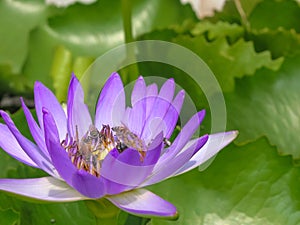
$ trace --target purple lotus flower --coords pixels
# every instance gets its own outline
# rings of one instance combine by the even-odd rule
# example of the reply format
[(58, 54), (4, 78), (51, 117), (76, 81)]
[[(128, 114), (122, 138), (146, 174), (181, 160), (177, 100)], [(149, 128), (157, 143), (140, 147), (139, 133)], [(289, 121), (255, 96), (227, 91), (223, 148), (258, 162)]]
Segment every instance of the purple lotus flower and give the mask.
[(5, 124), (0, 124), (0, 147), (13, 157), (30, 166), (42, 169), (51, 176), (32, 179), (0, 179), (0, 190), (28, 197), (47, 201), (60, 202), (105, 198), (121, 209), (130, 213), (144, 216), (177, 217), (177, 210), (173, 205), (143, 187), (153, 184), (193, 169), (213, 156), (236, 137), (237, 131), (206, 135), (195, 139), (191, 139), (203, 119), (205, 112), (201, 111), (195, 114), (183, 127), (172, 144), (168, 141), (176, 125), (184, 99), (185, 92), (180, 90), (174, 99), (175, 84), (173, 79), (169, 79), (164, 83), (159, 92), (156, 84), (146, 85), (144, 80), (141, 76), (136, 82), (131, 95), (131, 107), (125, 107), (125, 95), (122, 82), (118, 74), (114, 72), (109, 78), (103, 88), (96, 107), (94, 123), (84, 102), (84, 96), (82, 88), (76, 77), (72, 75), (68, 92), (66, 113), (51, 91), (40, 82), (36, 82), (34, 88), (34, 98), (38, 124), (34, 119), (30, 111), (21, 98), (22, 106), (35, 144), (21, 134), (8, 114), (4, 110), (0, 112)]

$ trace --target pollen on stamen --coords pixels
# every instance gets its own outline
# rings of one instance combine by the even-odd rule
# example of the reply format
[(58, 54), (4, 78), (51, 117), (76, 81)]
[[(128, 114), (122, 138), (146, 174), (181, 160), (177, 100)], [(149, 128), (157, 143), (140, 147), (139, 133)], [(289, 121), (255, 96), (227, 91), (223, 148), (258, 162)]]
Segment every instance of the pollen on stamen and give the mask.
[(61, 141), (61, 146), (65, 149), (69, 157), (72, 162), (78, 169), (82, 169), (95, 176), (100, 177), (102, 163), (107, 154), (113, 149), (116, 148), (120, 154), (127, 148), (131, 147), (137, 150), (141, 157), (141, 161), (143, 161), (146, 154), (146, 150), (147, 148), (143, 141), (136, 135), (128, 130), (128, 128), (119, 126), (111, 128), (109, 125), (102, 125), (102, 129), (99, 131), (94, 125), (90, 125), (89, 129), (79, 141), (78, 133), (78, 129), (76, 126), (76, 134), (74, 138), (70, 137), (67, 133), (65, 140)]

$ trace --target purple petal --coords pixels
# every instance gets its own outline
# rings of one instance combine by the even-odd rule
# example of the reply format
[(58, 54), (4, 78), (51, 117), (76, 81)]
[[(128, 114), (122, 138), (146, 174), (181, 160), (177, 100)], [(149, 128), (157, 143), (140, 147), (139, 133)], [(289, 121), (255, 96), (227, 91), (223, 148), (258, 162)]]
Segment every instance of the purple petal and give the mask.
[(43, 108), (47, 108), (51, 113), (54, 117), (55, 121), (58, 125), (60, 140), (64, 139), (67, 132), (67, 122), (66, 115), (60, 104), (52, 92), (40, 82), (36, 82), (34, 88), (34, 96), (35, 106), (36, 112), (40, 126), (42, 130), (44, 129), (43, 122), (43, 115), (42, 110)]
[(95, 118), (95, 126), (100, 130), (103, 124), (108, 124), (112, 127), (121, 125), (121, 120), (125, 111), (125, 95), (121, 79), (117, 73), (113, 73), (109, 78), (105, 84), (102, 90), (97, 104)]
[(134, 187), (113, 182), (114, 181), (109, 180), (102, 176), (101, 178), (102, 178), (105, 188), (105, 191), (106, 195), (111, 195), (120, 194), (122, 192), (134, 189)]
[(122, 123), (125, 124), (128, 129), (139, 137), (141, 137), (142, 129), (144, 125), (145, 121), (146, 113), (146, 103), (143, 99), (137, 102), (136, 102), (133, 108), (127, 108), (123, 119), (122, 118)]
[(179, 92), (173, 101), (165, 115), (164, 119), (164, 123), (166, 124), (165, 138), (170, 138), (175, 127), (181, 110), (182, 105), (184, 101), (185, 96), (185, 92), (183, 90)]
[(44, 117), (45, 135), (46, 143), (50, 156), (55, 167), (62, 178), (72, 187), (85, 196), (92, 198), (99, 198), (104, 195), (103, 182), (101, 179), (94, 176), (82, 170), (78, 170), (72, 163), (68, 156), (67, 152), (65, 150), (60, 144), (58, 133), (55, 122), (50, 113), (44, 110)]
[(184, 173), (190, 170), (195, 168), (203, 163), (212, 157), (216, 154), (222, 149), (230, 143), (237, 137), (238, 133), (237, 131), (229, 131), (229, 132), (213, 134), (209, 135), (209, 138), (206, 144), (181, 168), (173, 175), (178, 175)]
[(0, 179), (0, 190), (31, 198), (39, 200), (55, 202), (66, 202), (82, 200), (86, 198), (65, 183), (52, 177), (42, 177), (44, 178), (26, 179)]
[(152, 171), (160, 155), (162, 147), (162, 141), (163, 137), (161, 132), (161, 134), (157, 136), (151, 145), (146, 153), (144, 160), (141, 160), (141, 157), (137, 150), (128, 148), (124, 152), (120, 153), (114, 148), (105, 158), (102, 164), (101, 175), (103, 177), (106, 179), (119, 184), (124, 185), (124, 187), (128, 186), (130, 189), (137, 186), (144, 181), (144, 180)]
[(190, 139), (194, 133), (195, 133), (203, 119), (205, 115), (205, 111), (203, 110), (191, 117), (191, 118), (185, 125), (174, 141), (172, 145), (168, 148), (160, 158), (157, 164), (157, 168), (158, 167), (167, 163), (173, 159), (180, 152)]
[[(167, 115), (167, 114), (171, 104), (174, 94), (175, 88), (175, 84), (173, 79), (168, 79), (163, 85), (160, 91), (158, 96), (156, 98), (153, 106), (151, 112), (147, 118), (146, 122), (143, 128), (142, 138), (147, 142), (149, 141), (159, 133), (164, 130), (164, 134), (166, 137), (166, 133), (169, 132), (168, 129), (169, 123), (173, 124), (173, 123), (172, 119), (168, 119), (167, 120), (168, 124), (164, 119), (169, 116)], [(174, 116), (170, 115), (169, 115), (171, 118)]]
[(1, 136), (0, 141), (0, 147), (10, 155), (19, 161), (33, 167), (38, 167), (32, 160), (32, 159), (28, 157), (28, 156), (23, 150), (7, 126), (3, 124), (0, 124), (0, 132)]
[(162, 131), (166, 131), (167, 129), (167, 125), (164, 120), (164, 118), (169, 108), (171, 103), (159, 97), (157, 97), (154, 104), (154, 108), (151, 113), (149, 117), (147, 119), (143, 128), (142, 139), (147, 143), (154, 137), (159, 133)]
[(45, 155), (42, 150), (41, 150), (33, 143), (22, 135), (17, 128), (11, 119), (8, 114), (3, 111), (0, 111), (0, 113), (7, 126), (16, 139), (19, 145), (38, 167), (46, 172), (50, 175), (55, 177), (59, 177), (56, 173), (55, 169), (52, 164)]
[(146, 118), (148, 118), (153, 108), (153, 106), (155, 102), (156, 98), (158, 94), (158, 89), (156, 84), (152, 84), (148, 86), (146, 92), (146, 101), (147, 99), (146, 106)]
[(144, 80), (143, 77), (139, 77), (134, 86), (131, 97), (132, 108), (127, 108), (122, 119), (122, 123), (125, 124), (130, 131), (141, 137), (142, 130), (145, 122), (146, 116), (146, 103), (145, 99), (146, 93), (146, 85)]
[(140, 76), (137, 80), (133, 89), (131, 97), (131, 103), (133, 107), (136, 103), (144, 98), (146, 94), (146, 85), (144, 80), (143, 77)]
[(79, 139), (88, 131), (89, 127), (92, 123), (91, 117), (88, 108), (86, 104), (84, 104), (84, 95), (83, 90), (78, 80), (74, 74), (72, 74), (72, 76), (69, 87), (68, 94), (67, 113), (68, 111), (68, 128), (69, 132), (71, 135), (71, 137), (76, 137), (76, 133), (78, 130), (78, 135)]
[(208, 139), (208, 135), (204, 135), (204, 136), (199, 138), (195, 140), (190, 141), (183, 149), (181, 153), (171, 160), (164, 164), (159, 166), (158, 168), (154, 168), (154, 169), (149, 179), (146, 180), (140, 187), (148, 186), (166, 179), (172, 177), (172, 175), (186, 163), (192, 157), (194, 152), (197, 150), (201, 149), (202, 146), (206, 143)]
[(34, 139), (34, 140), (38, 146), (43, 152), (46, 158), (49, 160), (49, 155), (46, 146), (44, 137), (43, 132), (34, 119), (30, 111), (27, 107), (23, 100), (23, 98), (21, 98), (21, 102), (22, 106), (31, 134)]
[(118, 195), (112, 195), (114, 196), (105, 197), (109, 200), (114, 204), (121, 209), (125, 211), (139, 216), (150, 217), (162, 217), (176, 219), (178, 216), (178, 214), (175, 206), (156, 195), (151, 192), (144, 189), (136, 189), (129, 192), (122, 193)]
[(162, 86), (160, 90), (159, 95), (160, 98), (165, 99), (165, 101), (172, 102), (173, 96), (174, 98), (175, 87), (175, 83), (173, 78), (169, 79), (162, 85)]

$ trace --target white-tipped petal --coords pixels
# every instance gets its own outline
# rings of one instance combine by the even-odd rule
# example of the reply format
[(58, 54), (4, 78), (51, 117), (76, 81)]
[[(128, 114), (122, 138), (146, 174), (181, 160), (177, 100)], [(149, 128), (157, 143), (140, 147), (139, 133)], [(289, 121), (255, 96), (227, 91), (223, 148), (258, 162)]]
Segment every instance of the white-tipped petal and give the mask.
[(230, 132), (225, 132), (213, 134), (209, 135), (208, 141), (187, 163), (174, 174), (174, 176), (184, 173), (190, 170), (195, 168), (208, 160), (215, 155), (222, 149), (230, 143), (237, 137), (238, 133), (238, 131), (228, 131)]
[(136, 189), (129, 192), (125, 192), (120, 194), (107, 197), (105, 197), (114, 204), (121, 209), (125, 211), (139, 216), (150, 217), (161, 217), (175, 219), (178, 217), (178, 214), (175, 206), (168, 202), (151, 192), (144, 189)]
[(78, 192), (69, 186), (64, 182), (52, 177), (42, 177), (44, 178), (24, 179), (0, 179), (0, 190), (7, 192), (38, 200), (54, 202), (68, 202), (82, 200), (87, 198), (82, 195)]

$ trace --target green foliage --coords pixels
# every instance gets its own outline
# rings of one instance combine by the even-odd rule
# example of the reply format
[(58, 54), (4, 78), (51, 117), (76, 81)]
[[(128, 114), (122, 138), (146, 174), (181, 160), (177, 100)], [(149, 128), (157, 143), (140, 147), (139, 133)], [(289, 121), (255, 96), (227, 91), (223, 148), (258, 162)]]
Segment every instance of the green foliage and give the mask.
[(275, 70), (279, 68), (282, 62), (283, 58), (276, 60), (272, 60), (270, 53), (266, 51), (259, 53), (255, 52), (252, 42), (245, 42), (242, 38), (232, 45), (228, 44), (225, 38), (219, 38), (212, 42), (207, 42), (207, 40), (202, 36), (193, 37), (193, 38), (185, 36), (180, 36), (174, 39), (175, 42), (192, 50), (204, 60), (213, 71), (221, 86), (224, 92), (232, 91), (234, 88), (234, 79), (248, 75), (253, 75), (258, 68), (265, 67)]
[[(0, 59), (0, 64), (7, 64), (12, 65), (13, 71), (25, 77), (26, 84), (32, 87), (34, 81), (38, 79), (43, 82), (52, 85), (50, 72), (54, 55), (54, 50), (57, 46), (62, 45), (69, 49), (75, 57), (80, 56), (96, 57), (110, 49), (124, 42), (120, 0), (108, 1), (98, 1), (91, 5), (86, 5), (76, 4), (64, 9), (57, 9), (53, 7), (46, 6), (42, 1), (11, 1), (5, 0), (0, 3), (0, 22), (1, 27), (0, 40), (1, 44)], [(132, 17), (134, 33), (136, 35), (149, 31), (155, 28), (167, 26), (173, 24), (180, 23), (186, 18), (195, 18), (189, 6), (182, 7), (179, 2), (171, 0), (161, 1), (157, 0), (151, 1), (146, 1), (136, 0), (132, 2), (133, 8), (133, 13)], [(168, 17), (163, 16), (166, 10), (168, 10)]]
[(273, 72), (267, 69), (263, 69), (257, 72), (255, 76), (250, 79), (246, 78), (239, 80), (236, 84), (236, 91), (226, 96), (229, 121), (231, 121), (230, 128), (237, 128), (241, 131), (237, 141), (240, 143), (248, 142), (257, 138), (263, 135), (267, 136), (271, 143), (277, 147), (280, 153), (284, 155), (291, 154), (295, 159), (300, 160), (300, 146), (298, 133), (299, 127), (298, 121), (300, 117), (300, 93), (299, 89), (300, 75), (300, 68), (299, 66), (300, 54), (291, 58), (286, 56), (285, 61), (279, 71)]
[(261, 51), (265, 51), (267, 50), (271, 52), (272, 56), (272, 58), (277, 58), (283, 56), (295, 55), (295, 54), (299, 53), (300, 38), (299, 34), (294, 31), (296, 30), (288, 30), (281, 28), (279, 28), (275, 30), (265, 29), (257, 31), (253, 31), (250, 33), (248, 38), (252, 40), (254, 43), (256, 51), (261, 52)]
[[(291, 0), (240, 0), (250, 27), (243, 27), (239, 13), (233, 0), (227, 1), (223, 10), (211, 17), (197, 21), (190, 6), (182, 6), (179, 1), (169, 0), (134, 0), (132, 4), (132, 14), (133, 36), (135, 40), (163, 40), (179, 44), (190, 49), (203, 59), (214, 73), (224, 92), (227, 109), (227, 129), (238, 129), (240, 134), (236, 142), (220, 153), (208, 168), (201, 172), (196, 170), (150, 187), (152, 191), (178, 206), (180, 216), (178, 221), (151, 220), (130, 215), (124, 212), (118, 213), (118, 225), (198, 224), (209, 225), (219, 224), (238, 225), (242, 224), (261, 225), (296, 225), (300, 223), (300, 173), (298, 165), (300, 161), (299, 121), (300, 115), (300, 52), (300, 8), (298, 2)], [(64, 102), (70, 74), (73, 71), (80, 77), (92, 62), (100, 55), (124, 42), (123, 24), (121, 16), (122, 8), (120, 0), (106, 1), (99, 0), (91, 5), (83, 5), (78, 3), (63, 9), (45, 5), (44, 1), (30, 0), (2, 0), (0, 6), (0, 95), (31, 94), (34, 81), (39, 80), (53, 89), (60, 100)], [(0, 193), (0, 223), (5, 225), (16, 224), (111, 224), (96, 213), (89, 203), (81, 202), (58, 204), (45, 204), (29, 203), (4, 193)], [(138, 63), (138, 70), (143, 75), (159, 74), (167, 77), (174, 77), (176, 82), (185, 89), (194, 101), (198, 109), (207, 108), (207, 116), (201, 128), (209, 133), (210, 125), (209, 105), (199, 86), (188, 75), (174, 67), (154, 62)], [(28, 178), (45, 176), (45, 172), (23, 165), (0, 150), (0, 178)], [(31, 138), (22, 111), (12, 115), (15, 122), (25, 136)], [(172, 52), (164, 52), (164, 57), (171, 57)], [(129, 74), (130, 78), (139, 74)]]
[(0, 210), (0, 212), (1, 224), (6, 225), (13, 225), (17, 224), (17, 222), (19, 218), (18, 214), (13, 211), (14, 210), (9, 209), (7, 210)]
[(208, 41), (212, 41), (218, 38), (224, 37), (230, 42), (228, 43), (233, 43), (243, 36), (244, 34), (244, 29), (240, 26), (236, 24), (228, 24), (230, 23), (220, 21), (215, 24), (208, 21), (204, 21), (197, 23), (193, 29), (192, 28), (191, 32), (193, 36), (198, 36), (202, 34), (204, 34)]
[(203, 172), (200, 172), (196, 170), (153, 186), (151, 190), (163, 196), (169, 201), (178, 206), (180, 216), (178, 221), (172, 222), (157, 219), (153, 219), (151, 225), (174, 224), (192, 224), (205, 225), (228, 224), (232, 225), (247, 224), (269, 225), (274, 224), (282, 224), (291, 225), (300, 223), (299, 203), (300, 197), (299, 183), (300, 169), (293, 166), (292, 161), (290, 157), (278, 157), (275, 148), (271, 146), (265, 139), (260, 139), (252, 143), (239, 147), (232, 145), (223, 150), (216, 158), (210, 167)]
[(262, 28), (276, 29), (282, 27), (288, 30), (293, 29), (299, 33), (300, 29), (298, 25), (298, 21), (300, 20), (300, 10), (299, 5), (296, 1), (290, 0), (281, 1), (271, 0), (265, 0), (260, 3), (254, 8), (249, 17), (249, 21), (253, 29), (264, 29)]

